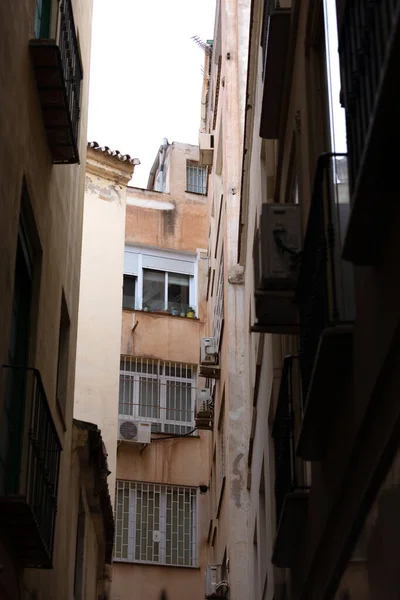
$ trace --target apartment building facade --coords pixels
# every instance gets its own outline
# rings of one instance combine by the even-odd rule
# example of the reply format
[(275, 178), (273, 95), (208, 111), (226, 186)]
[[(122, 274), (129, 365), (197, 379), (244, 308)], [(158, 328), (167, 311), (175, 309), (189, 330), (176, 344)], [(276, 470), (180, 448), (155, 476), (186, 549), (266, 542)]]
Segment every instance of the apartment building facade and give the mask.
[[(106, 464), (100, 434), (95, 425), (73, 421), (73, 404), (85, 159), (92, 8), (91, 1), (67, 0), (43, 2), (18, 0), (0, 6), (2, 53), (0, 72), (3, 104), (0, 119), (1, 159), (0, 282), (1, 321), (0, 334), (0, 500), (0, 596), (5, 599), (26, 598), (48, 599), (87, 598), (96, 599), (105, 592), (104, 564), (111, 561), (110, 534), (112, 544), (113, 514), (103, 473)], [(93, 497), (93, 481), (98, 486)]]
[(250, 498), (248, 487), (248, 443), (251, 421), (251, 402), (246, 394), (246, 358), (248, 351), (248, 323), (246, 319), (246, 301), (244, 293), (244, 271), (237, 259), (238, 231), (243, 134), (246, 110), (245, 101), (250, 3), (223, 0), (217, 3), (214, 37), (205, 47), (205, 74), (199, 143), (201, 160), (209, 166), (209, 214), (207, 309), (207, 335), (213, 339), (218, 362), (215, 374), (205, 361), (200, 368), (206, 376), (213, 400), (212, 435), (210, 441), (209, 485), (210, 489), (209, 505), (208, 562), (216, 566), (214, 578), (206, 579), (205, 596), (210, 598), (213, 594), (234, 599), (252, 598), (251, 580), (253, 576), (249, 554), (251, 546), (248, 533)]
[(118, 417), (115, 512), (116, 522), (112, 591), (113, 600), (147, 597), (157, 599), (164, 588), (170, 598), (203, 597), (203, 573), (206, 561), (208, 432), (195, 430), (195, 404), (198, 390), (205, 386), (198, 374), (200, 339), (205, 335), (207, 263), (207, 192), (206, 168), (199, 165), (198, 147), (164, 141), (158, 152), (149, 176), (148, 189), (128, 187), (126, 194), (125, 250), (120, 257), (124, 260), (122, 290), (122, 333), (117, 358), (119, 362), (119, 403), (115, 406)]
[(248, 443), (250, 498), (249, 538), (252, 547), (250, 574), (254, 598), (330, 599), (393, 598), (400, 591), (394, 559), (397, 546), (398, 445), (397, 360), (397, 285), (394, 276), (397, 260), (397, 207), (392, 203), (398, 187), (392, 168), (393, 145), (399, 122), (396, 112), (395, 71), (399, 45), (399, 3), (336, 2), (253, 2), (251, 8), (250, 32), (239, 227), (238, 260), (244, 269), (244, 319), (247, 327), (246, 397), (252, 399), (252, 425)]

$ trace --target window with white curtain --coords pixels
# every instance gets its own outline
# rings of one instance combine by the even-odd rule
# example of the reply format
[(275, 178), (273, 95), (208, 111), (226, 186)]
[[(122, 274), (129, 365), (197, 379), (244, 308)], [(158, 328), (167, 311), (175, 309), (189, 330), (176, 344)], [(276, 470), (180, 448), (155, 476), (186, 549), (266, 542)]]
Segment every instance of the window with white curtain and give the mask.
[(198, 563), (197, 500), (197, 488), (126, 481), (118, 480), (116, 484), (116, 492), (115, 513), (116, 526), (114, 556), (115, 560), (176, 566), (196, 567)]
[(120, 367), (119, 415), (142, 421), (151, 421), (153, 433), (161, 432), (173, 434), (185, 434), (194, 429), (194, 409), (196, 377), (195, 367), (189, 364), (147, 359), (128, 356), (122, 356)]
[(197, 310), (197, 259), (195, 255), (172, 252), (164, 252), (153, 249), (145, 249), (126, 245), (124, 261), (123, 308), (156, 312), (167, 312), (176, 316), (185, 316), (190, 309)]

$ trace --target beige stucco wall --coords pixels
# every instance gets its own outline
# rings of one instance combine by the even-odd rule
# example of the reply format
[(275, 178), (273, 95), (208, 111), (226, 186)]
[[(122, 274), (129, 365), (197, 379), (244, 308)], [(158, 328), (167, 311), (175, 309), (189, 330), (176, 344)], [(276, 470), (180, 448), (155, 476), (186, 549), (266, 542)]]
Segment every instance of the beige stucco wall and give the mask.
[[(208, 263), (206, 253), (200, 250), (207, 246), (207, 196), (186, 193), (186, 160), (198, 160), (198, 147), (174, 143), (168, 147), (167, 166), (168, 192), (163, 193), (133, 188), (128, 189), (126, 217), (126, 244), (191, 253), (196, 257), (198, 273), (198, 310), (196, 319), (140, 311), (122, 310), (121, 354), (194, 364), (198, 364), (201, 337), (205, 335), (207, 271)], [(120, 442), (118, 447), (117, 468), (117, 479), (196, 487), (208, 484), (209, 432), (203, 431), (198, 435), (162, 441), (163, 434), (154, 435), (151, 444), (142, 449), (134, 444)], [(203, 577), (206, 561), (206, 542), (208, 523), (208, 493), (198, 495), (198, 515), (199, 559), (197, 568), (186, 568), (113, 562), (112, 600), (140, 600), (144, 598), (156, 600), (164, 587), (169, 597), (184, 600), (189, 596), (200, 599), (204, 596)], [(199, 379), (197, 386), (204, 386), (204, 380)]]
[[(76, 523), (71, 519), (70, 491), (71, 487), (70, 473), (72, 414), (74, 382), (83, 205), (84, 168), (86, 149), (87, 111), (92, 10), (92, 0), (72, 0), (84, 72), (82, 87), (79, 147), (81, 165), (52, 165), (42, 117), (34, 74), (27, 45), (33, 36), (35, 3), (30, 0), (19, 0), (12, 3), (0, 3), (0, 35), (2, 42), (2, 59), (0, 63), (0, 84), (2, 91), (2, 108), (0, 116), (0, 211), (0, 295), (2, 308), (0, 318), (0, 363), (7, 365), (16, 252), (22, 181), (25, 176), (35, 225), (41, 246), (41, 260), (35, 276), (37, 285), (34, 294), (29, 354), (29, 365), (40, 370), (50, 409), (62, 443), (53, 569), (25, 571), (23, 575), (15, 564), (9, 576), (14, 581), (10, 598), (19, 598), (14, 577), (24, 576), (24, 581), (19, 583), (19, 588), (37, 592), (39, 600), (51, 600), (56, 596), (61, 600), (67, 600), (71, 575), (69, 559), (71, 532)], [(62, 290), (64, 291), (71, 322), (66, 412), (64, 419), (66, 430), (56, 405), (57, 354)]]
[(79, 308), (74, 416), (79, 419), (96, 423), (101, 431), (108, 455), (109, 485), (113, 502), (115, 485), (119, 382), (119, 354), (120, 348), (124, 242), (126, 195), (127, 184), (133, 172), (133, 164), (125, 163), (98, 150), (89, 149), (86, 173), (82, 254), (81, 280)]

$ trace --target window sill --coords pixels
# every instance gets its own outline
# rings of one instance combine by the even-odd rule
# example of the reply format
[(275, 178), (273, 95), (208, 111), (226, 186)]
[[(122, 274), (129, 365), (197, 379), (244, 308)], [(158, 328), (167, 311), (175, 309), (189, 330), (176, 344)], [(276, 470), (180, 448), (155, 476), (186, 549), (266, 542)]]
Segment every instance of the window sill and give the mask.
[(189, 317), (177, 315), (173, 315), (167, 311), (155, 311), (150, 310), (146, 311), (142, 309), (136, 309), (127, 307), (123, 307), (123, 311), (134, 312), (138, 312), (145, 313), (151, 315), (156, 315), (161, 316), (170, 317), (181, 319), (198, 321), (201, 320), (197, 317)]
[(205, 197), (207, 196), (207, 192), (203, 193), (201, 192), (197, 192), (186, 190), (185, 189), (185, 193), (190, 194), (192, 194), (196, 196), (200, 196)]
[(163, 563), (144, 561), (132, 560), (113, 557), (113, 563), (127, 564), (144, 566), (151, 567), (161, 567), (170, 568), (177, 569), (175, 568), (182, 569), (199, 570), (201, 566), (195, 565), (197, 566), (177, 565), (170, 565)]

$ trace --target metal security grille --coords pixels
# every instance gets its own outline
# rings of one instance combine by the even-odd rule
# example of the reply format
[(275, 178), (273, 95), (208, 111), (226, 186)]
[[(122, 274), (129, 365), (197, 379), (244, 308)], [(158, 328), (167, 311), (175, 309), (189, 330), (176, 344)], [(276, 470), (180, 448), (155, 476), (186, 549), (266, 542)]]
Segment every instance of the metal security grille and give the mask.
[(198, 562), (197, 515), (197, 488), (172, 486), (124, 481), (117, 481), (116, 490), (116, 518), (115, 559), (128, 562), (136, 562), (162, 564), (176, 566), (196, 567)]
[(176, 434), (185, 434), (194, 428), (194, 411), (196, 374), (194, 366), (187, 364), (153, 360), (127, 356), (122, 356), (120, 366), (119, 415), (152, 422), (152, 431)]
[(219, 270), (216, 294), (214, 307), (213, 320), (213, 337), (217, 338), (216, 339), (218, 349), (219, 348), (222, 329), (224, 317), (224, 256), (222, 251)]
[(186, 170), (187, 180), (187, 189), (186, 191), (205, 195), (207, 192), (207, 167), (192, 165), (194, 164), (187, 164)]

